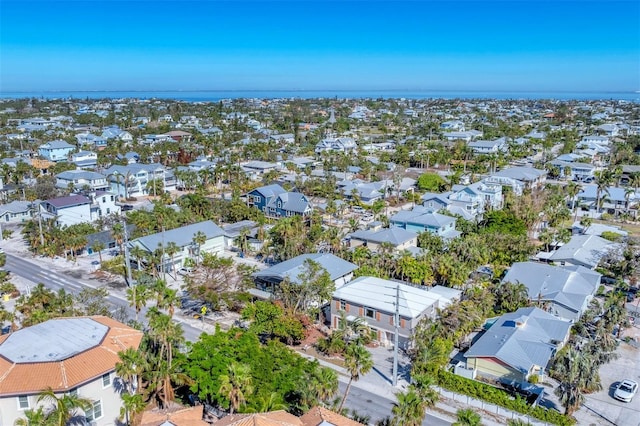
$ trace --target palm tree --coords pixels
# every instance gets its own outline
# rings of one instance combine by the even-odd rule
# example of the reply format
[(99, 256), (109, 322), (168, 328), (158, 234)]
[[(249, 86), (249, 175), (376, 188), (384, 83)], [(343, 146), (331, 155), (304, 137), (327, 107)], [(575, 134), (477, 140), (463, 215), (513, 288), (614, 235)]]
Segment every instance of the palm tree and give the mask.
[(123, 382), (123, 389), (126, 393), (133, 394), (141, 389), (141, 382), (142, 374), (146, 366), (146, 360), (141, 352), (133, 348), (129, 348), (125, 350), (117, 353), (121, 361), (115, 364), (115, 373)]
[(439, 393), (432, 387), (436, 384), (433, 376), (426, 374), (415, 374), (412, 378), (412, 383), (410, 387), (418, 394), (423, 403), (425, 410), (435, 406), (439, 399)]
[(322, 402), (327, 402), (335, 395), (338, 390), (338, 379), (337, 374), (334, 369), (318, 367), (315, 372), (314, 372), (311, 385), (313, 388), (318, 400)]
[(482, 424), (481, 420), (481, 416), (472, 409), (468, 408), (469, 409), (459, 409), (456, 413), (457, 417), (457, 421), (452, 424), (452, 426), (479, 426)]
[(99, 241), (94, 241), (91, 247), (91, 248), (94, 253), (97, 252), (99, 256), (100, 263), (102, 264), (102, 255), (101, 251), (105, 249), (105, 245), (103, 242)]
[(569, 182), (565, 188), (567, 195), (571, 201), (571, 209), (574, 214), (574, 221), (577, 220), (576, 198), (578, 194), (581, 190), (581, 186), (574, 182)]
[(253, 391), (252, 382), (252, 378), (250, 374), (250, 369), (248, 365), (232, 362), (228, 367), (228, 374), (220, 376), (220, 381), (221, 383), (219, 391), (220, 394), (229, 400), (230, 414), (233, 414), (234, 410), (236, 411), (245, 403), (246, 399)]
[(44, 406), (40, 406), (36, 409), (30, 409), (25, 411), (23, 416), (26, 416), (15, 421), (14, 426), (42, 426), (49, 425), (52, 423), (47, 421), (47, 416), (44, 410)]
[(46, 402), (53, 404), (52, 408), (47, 415), (47, 419), (52, 419), (52, 425), (59, 426), (66, 426), (68, 422), (78, 415), (78, 411), (81, 410), (86, 411), (92, 408), (93, 404), (91, 400), (67, 393), (58, 397), (50, 387), (40, 393), (37, 399), (37, 403)]
[(198, 231), (193, 237), (192, 239), (193, 243), (197, 246), (196, 259), (196, 264), (198, 265), (199, 263), (201, 246), (205, 243), (207, 239), (206, 235), (202, 231)]
[(130, 254), (135, 260), (136, 258), (137, 267), (138, 271), (141, 271), (141, 262), (143, 258), (144, 260), (146, 253), (147, 255), (147, 251), (145, 250), (140, 246), (136, 244), (130, 250)]
[(172, 271), (174, 274), (176, 273), (174, 256), (180, 251), (180, 247), (173, 241), (169, 241), (171, 242), (168, 242), (164, 250), (165, 250), (165, 254), (169, 256), (171, 260), (171, 267)]
[(418, 393), (414, 389), (410, 388), (405, 392), (401, 392), (396, 395), (397, 400), (392, 409), (393, 416), (392, 421), (392, 426), (420, 426), (424, 420), (425, 414), (425, 406)]
[(358, 381), (361, 375), (367, 374), (373, 367), (373, 362), (371, 354), (364, 346), (352, 342), (347, 347), (344, 360), (345, 366), (350, 375), (350, 379), (339, 407), (337, 411), (341, 411), (348, 395), (353, 381)]
[(150, 293), (148, 287), (136, 283), (127, 289), (126, 294), (127, 298), (130, 307), (134, 307), (136, 314), (135, 320), (138, 322), (140, 311), (145, 307), (147, 303), (150, 298)]
[(557, 356), (551, 371), (552, 376), (557, 379), (560, 383), (555, 392), (559, 399), (565, 409), (565, 414), (570, 415), (578, 408), (583, 401), (585, 392), (597, 390), (601, 388), (599, 375), (597, 373), (597, 368), (589, 354), (580, 352), (572, 347), (570, 347)]
[(141, 394), (130, 394), (126, 393), (121, 395), (122, 400), (123, 404), (120, 410), (120, 415), (119, 420), (124, 420), (126, 425), (136, 424), (135, 420), (138, 414), (142, 412), (146, 406), (146, 405)]

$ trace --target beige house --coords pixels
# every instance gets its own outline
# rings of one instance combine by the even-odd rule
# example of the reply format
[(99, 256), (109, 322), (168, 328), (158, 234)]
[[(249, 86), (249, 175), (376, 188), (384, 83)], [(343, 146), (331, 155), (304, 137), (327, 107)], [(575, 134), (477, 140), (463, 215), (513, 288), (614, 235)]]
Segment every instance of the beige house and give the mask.
[(72, 393), (93, 401), (93, 407), (83, 413), (88, 423), (98, 426), (109, 426), (116, 425), (122, 403), (118, 390), (114, 383), (117, 379), (114, 372), (116, 363), (120, 361), (117, 352), (132, 348), (139, 348), (143, 333), (110, 318), (101, 316), (53, 319), (0, 337), (0, 425), (11, 425), (24, 416), (25, 411), (46, 403), (37, 401), (40, 393), (50, 387), (56, 395)]

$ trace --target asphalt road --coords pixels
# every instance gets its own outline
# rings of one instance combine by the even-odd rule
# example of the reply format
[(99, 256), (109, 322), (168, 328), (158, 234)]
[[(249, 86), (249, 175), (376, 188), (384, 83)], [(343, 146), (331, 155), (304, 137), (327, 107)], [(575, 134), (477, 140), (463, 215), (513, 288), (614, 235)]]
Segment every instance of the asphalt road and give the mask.
[[(62, 289), (70, 293), (75, 295), (85, 288), (97, 288), (101, 286), (99, 283), (75, 278), (64, 274), (52, 271), (35, 263), (13, 255), (6, 253), (6, 262), (5, 269), (16, 275), (32, 282), (35, 284), (42, 283), (48, 288), (55, 291)], [(124, 295), (115, 294), (112, 290), (106, 299), (113, 310), (120, 308), (124, 309), (127, 314), (130, 318), (135, 318), (135, 310), (129, 306), (129, 304)], [(175, 315), (174, 319), (181, 324), (184, 332), (184, 336), (187, 341), (196, 341), (202, 332), (201, 328), (195, 327), (181, 319), (179, 315)], [(139, 315), (139, 319), (143, 319), (146, 311), (144, 308)]]
[[(350, 410), (354, 410), (361, 415), (366, 415), (370, 417), (370, 423), (374, 424), (378, 421), (386, 417), (391, 416), (391, 410), (395, 401), (382, 396), (356, 387), (352, 385), (344, 406)], [(424, 426), (451, 426), (451, 422), (430, 414), (427, 414), (423, 423)], [(347, 379), (340, 376), (339, 389), (340, 395), (344, 395)]]
[[(39, 265), (35, 262), (24, 259), (7, 253), (5, 269), (12, 273), (36, 284), (41, 282), (48, 288), (55, 291), (62, 289), (75, 295), (85, 288), (94, 288), (101, 287), (99, 283), (88, 280), (77, 279), (62, 273), (56, 272)], [(391, 411), (394, 401), (378, 394), (359, 388), (354, 383), (344, 406), (361, 414), (370, 416), (372, 424), (379, 420), (391, 415)], [(135, 311), (129, 306), (128, 302), (124, 296), (111, 291), (107, 300), (113, 309), (122, 308), (131, 318), (135, 318)], [(177, 314), (173, 319), (181, 323), (187, 341), (196, 341), (202, 332), (201, 329), (183, 321)], [(452, 423), (432, 415), (427, 414), (423, 425), (448, 426)], [(341, 376), (339, 385), (341, 394), (345, 392), (347, 379)], [(140, 314), (140, 318), (144, 318), (144, 309)]]

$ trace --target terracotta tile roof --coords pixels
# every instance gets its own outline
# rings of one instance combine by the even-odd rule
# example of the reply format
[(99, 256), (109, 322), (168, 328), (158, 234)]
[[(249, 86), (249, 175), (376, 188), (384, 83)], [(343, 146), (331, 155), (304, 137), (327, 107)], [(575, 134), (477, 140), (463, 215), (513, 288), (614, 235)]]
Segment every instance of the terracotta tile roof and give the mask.
[(317, 406), (313, 408), (301, 417), (300, 416), (303, 426), (317, 426), (325, 422), (335, 426), (361, 426), (361, 423), (359, 423), (346, 417), (322, 407)]
[(144, 411), (139, 426), (158, 426), (163, 425), (167, 422), (176, 426), (211, 426), (203, 420), (203, 405), (186, 408), (181, 408), (175, 411), (168, 412), (164, 411)]
[(282, 410), (264, 413), (244, 414), (235, 414), (224, 417), (215, 423), (215, 426), (303, 426), (303, 424), (299, 418)]
[[(137, 348), (141, 341), (143, 333), (110, 318), (102, 316), (86, 317), (109, 328), (98, 345), (61, 360), (46, 362), (15, 362), (0, 356), (0, 396), (18, 395), (38, 393), (49, 386), (56, 392), (69, 390), (95, 379), (106, 373), (113, 371), (119, 359), (117, 353), (130, 347)], [(11, 335), (0, 336), (0, 350), (7, 340)], [(42, 351), (46, 354), (51, 349), (43, 347)], [(73, 318), (60, 318), (68, 320)], [(14, 333), (20, 333), (20, 329)]]

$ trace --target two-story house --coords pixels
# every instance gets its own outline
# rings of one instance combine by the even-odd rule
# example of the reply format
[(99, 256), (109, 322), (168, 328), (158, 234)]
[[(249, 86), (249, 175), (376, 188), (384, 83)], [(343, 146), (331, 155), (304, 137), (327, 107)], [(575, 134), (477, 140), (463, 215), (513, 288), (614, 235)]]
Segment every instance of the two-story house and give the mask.
[(96, 167), (97, 165), (98, 156), (97, 153), (89, 151), (83, 151), (76, 152), (71, 155), (71, 161), (75, 164), (77, 168), (84, 169), (91, 169)]
[[(104, 174), (108, 177), (111, 185), (111, 190), (116, 193), (119, 197), (132, 197), (145, 195), (160, 195), (161, 192), (172, 191), (176, 189), (177, 180), (173, 172), (162, 165), (158, 163), (145, 164), (137, 163), (133, 163), (125, 166), (119, 165), (113, 165), (105, 170)], [(157, 180), (162, 184), (162, 188), (156, 188), (157, 193), (153, 194), (153, 189), (149, 193), (148, 183), (152, 180)]]
[(547, 173), (545, 170), (536, 169), (531, 167), (511, 167), (499, 171), (484, 179), (484, 182), (488, 184), (499, 184), (503, 186), (510, 187), (514, 194), (521, 195), (525, 189), (529, 189), (533, 190), (542, 187), (546, 179)]
[(39, 206), (42, 217), (47, 219), (54, 218), (57, 226), (68, 226), (80, 223), (91, 222), (101, 217), (111, 214), (120, 214), (120, 206), (115, 204), (115, 194), (109, 192), (97, 191), (87, 196), (78, 194), (42, 201)]
[(107, 139), (87, 132), (88, 133), (81, 133), (76, 135), (76, 140), (78, 141), (78, 145), (81, 147), (84, 145), (89, 145), (93, 146), (97, 149), (102, 150), (107, 146)]
[(62, 140), (55, 140), (46, 143), (39, 146), (39, 155), (49, 161), (56, 162), (62, 161), (66, 161), (70, 153), (75, 150), (76, 147)]
[(396, 306), (399, 311), (399, 347), (407, 348), (414, 330), (421, 319), (425, 317), (435, 318), (438, 311), (445, 308), (455, 300), (459, 299), (462, 292), (455, 289), (438, 286), (431, 288), (416, 286), (369, 276), (362, 276), (353, 280), (336, 290), (332, 295), (331, 308), (331, 327), (337, 330), (341, 326), (340, 322), (344, 320), (351, 321), (358, 317), (363, 319), (381, 344), (385, 346), (392, 346), (394, 339)]
[(91, 401), (91, 407), (78, 412), (85, 417), (87, 424), (99, 426), (108, 426), (120, 423), (118, 417), (122, 406), (121, 389), (114, 368), (120, 360), (117, 353), (130, 348), (138, 349), (144, 333), (102, 315), (53, 319), (0, 336), (0, 424), (13, 425), (18, 419), (25, 418), (25, 411), (44, 407), (48, 411), (51, 407), (46, 400), (39, 400), (39, 394), (49, 388), (58, 397), (69, 393)]
[(312, 210), (312, 205), (304, 194), (296, 192), (288, 192), (278, 184), (271, 184), (273, 185), (264, 186), (253, 190), (247, 194), (247, 201), (249, 206), (253, 206), (264, 212), (269, 217), (277, 218), (298, 215), (306, 216), (310, 214)]
[(56, 177), (56, 186), (65, 189), (71, 188), (75, 190), (102, 191), (108, 190), (110, 186), (106, 176), (96, 172), (81, 170), (70, 170), (59, 173)]

